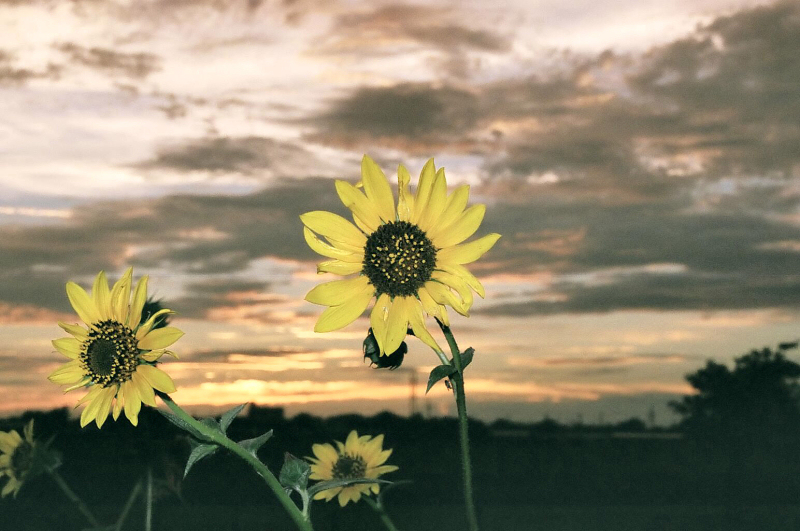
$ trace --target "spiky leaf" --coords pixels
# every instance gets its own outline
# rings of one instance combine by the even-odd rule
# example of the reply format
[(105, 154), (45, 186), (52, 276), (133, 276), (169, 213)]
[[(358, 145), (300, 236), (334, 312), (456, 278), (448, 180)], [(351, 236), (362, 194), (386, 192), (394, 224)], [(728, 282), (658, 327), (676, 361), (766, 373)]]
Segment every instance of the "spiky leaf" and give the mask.
[(242, 411), (246, 404), (242, 404), (232, 408), (226, 412), (222, 415), (219, 422), (219, 426), (223, 433), (227, 434), (227, 429), (230, 425), (234, 418)]
[(432, 370), (429, 376), (426, 392), (429, 392), (433, 385), (444, 378), (451, 376), (457, 372), (455, 367), (451, 365), (439, 365)]
[(184, 472), (184, 479), (193, 465), (202, 459), (215, 453), (220, 448), (216, 445), (212, 444), (197, 444), (190, 454)]
[(273, 430), (269, 430), (269, 431), (265, 433), (258, 437), (250, 439), (243, 440), (238, 442), (238, 444), (254, 455), (256, 455), (259, 449), (271, 438), (273, 434)]
[(156, 410), (172, 423), (178, 427), (188, 432), (194, 437), (199, 440), (209, 440), (206, 436), (202, 434), (196, 429), (185, 421), (179, 417), (168, 411), (156, 408)]
[(373, 484), (375, 483), (388, 485), (393, 483), (390, 481), (378, 479), (356, 478), (348, 478), (346, 479), (335, 479), (317, 483), (308, 489), (308, 494), (309, 498), (313, 498), (314, 495), (325, 490), (340, 487), (346, 487), (350, 485), (361, 484)]

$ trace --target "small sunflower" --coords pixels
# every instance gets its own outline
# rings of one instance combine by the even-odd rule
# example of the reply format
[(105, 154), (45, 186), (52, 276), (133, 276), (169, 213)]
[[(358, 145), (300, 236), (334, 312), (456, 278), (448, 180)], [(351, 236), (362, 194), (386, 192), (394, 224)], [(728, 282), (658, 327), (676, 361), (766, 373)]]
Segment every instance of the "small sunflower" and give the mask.
[(340, 199), (352, 213), (355, 225), (342, 217), (326, 211), (313, 211), (301, 215), (306, 242), (315, 252), (332, 259), (318, 264), (318, 271), (357, 277), (323, 283), (313, 288), (306, 296), (306, 301), (330, 307), (323, 311), (314, 328), (316, 332), (334, 331), (351, 323), (365, 311), (372, 299), (376, 300), (370, 315), (370, 323), (382, 355), (396, 351), (405, 338), (409, 326), (417, 337), (436, 350), (441, 350), (425, 326), (423, 312), (449, 325), (446, 305), (467, 316), (473, 301), (473, 292), (485, 297), (483, 285), (463, 266), (478, 259), (494, 245), (501, 235), (493, 233), (467, 243), (462, 243), (476, 232), (485, 215), (485, 206), (479, 204), (467, 208), (469, 185), (460, 186), (448, 195), (444, 169), (436, 170), (432, 158), (423, 167), (415, 195), (409, 192), (410, 175), (402, 165), (398, 170), (398, 198), (396, 206), (388, 180), (373, 160), (364, 155), (361, 168), (364, 193), (346, 181), (336, 181), (335, 185)]
[(23, 431), (24, 437), (20, 436), (16, 429), (8, 432), (0, 432), (0, 477), (8, 475), (8, 481), (0, 493), (4, 497), (12, 493), (15, 498), (34, 466), (34, 452), (36, 443), (33, 438), (33, 419), (25, 427)]
[[(398, 466), (384, 464), (392, 453), (392, 449), (382, 450), (384, 435), (373, 437), (366, 435), (360, 437), (355, 430), (350, 432), (344, 444), (336, 440), (337, 449), (330, 444), (314, 444), (311, 449), (317, 458), (307, 458), (312, 463), (310, 479), (319, 480), (348, 479), (376, 479), (383, 474), (396, 471)], [(314, 498), (329, 501), (338, 495), (339, 504), (343, 507), (350, 501), (356, 502), (360, 500), (362, 494), (379, 493), (381, 487), (376, 483), (359, 483), (350, 486), (327, 489), (316, 494)]]
[(147, 276), (142, 277), (135, 286), (131, 300), (132, 271), (130, 267), (110, 290), (104, 271), (95, 278), (91, 296), (73, 281), (66, 284), (67, 295), (75, 311), (87, 327), (59, 322), (59, 326), (73, 336), (52, 341), (57, 350), (71, 360), (48, 376), (51, 382), (70, 385), (64, 392), (86, 386), (90, 390), (77, 404), (88, 403), (82, 412), (80, 421), (82, 428), (93, 420), (101, 428), (110, 411), (115, 421), (123, 409), (133, 426), (138, 424), (138, 415), (142, 403), (155, 407), (155, 390), (167, 393), (175, 391), (174, 383), (168, 375), (155, 366), (163, 354), (175, 354), (165, 349), (183, 336), (183, 332), (173, 327), (154, 327), (161, 317), (172, 312), (167, 309), (158, 310), (142, 323), (142, 310), (147, 299)]

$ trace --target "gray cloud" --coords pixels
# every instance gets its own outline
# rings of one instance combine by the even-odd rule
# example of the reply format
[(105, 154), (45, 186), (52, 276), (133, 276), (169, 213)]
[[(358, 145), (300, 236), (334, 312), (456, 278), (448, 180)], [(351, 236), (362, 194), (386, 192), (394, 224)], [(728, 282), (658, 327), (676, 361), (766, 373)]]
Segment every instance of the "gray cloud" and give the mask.
[(57, 46), (58, 50), (67, 56), (70, 63), (82, 66), (114, 75), (119, 75), (131, 78), (142, 79), (154, 72), (160, 70), (160, 58), (153, 54), (147, 53), (124, 53), (110, 49), (95, 47), (87, 48), (74, 43), (64, 43)]
[(241, 297), (256, 293), (262, 293), (268, 290), (269, 286), (267, 282), (250, 281), (231, 278), (215, 278), (189, 284), (186, 288), (188, 295), (170, 302), (171, 307), (180, 308), (180, 316), (191, 317), (205, 317), (208, 311), (212, 309), (239, 306), (248, 302)]
[(256, 172), (263, 174), (268, 169), (272, 175), (289, 176), (299, 176), (308, 174), (315, 167), (319, 168), (322, 164), (316, 157), (300, 146), (267, 138), (266, 137), (209, 137), (185, 143), (162, 147), (154, 159), (140, 163), (138, 167), (146, 169), (167, 169), (185, 172), (201, 171), (213, 173), (238, 173), (250, 175)]
[(27, 68), (18, 66), (15, 54), (9, 51), (0, 50), (0, 86), (19, 86), (24, 84), (33, 79), (57, 79), (62, 71), (61, 67), (52, 63), (42, 70), (34, 70)]

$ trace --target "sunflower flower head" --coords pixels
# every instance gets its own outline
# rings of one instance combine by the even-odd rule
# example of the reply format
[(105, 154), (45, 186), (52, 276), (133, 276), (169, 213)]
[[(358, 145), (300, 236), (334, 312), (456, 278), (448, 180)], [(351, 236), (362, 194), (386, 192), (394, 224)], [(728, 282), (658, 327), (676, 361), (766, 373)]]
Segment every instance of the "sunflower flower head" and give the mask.
[(137, 426), (141, 404), (155, 406), (155, 390), (166, 393), (175, 392), (175, 386), (170, 377), (156, 366), (163, 354), (175, 355), (166, 349), (182, 336), (183, 332), (171, 326), (156, 327), (162, 318), (173, 312), (165, 308), (151, 313), (143, 322), (142, 315), (147, 299), (147, 275), (141, 278), (131, 292), (133, 269), (129, 268), (110, 290), (104, 271), (100, 272), (95, 279), (91, 295), (74, 282), (67, 282), (66, 291), (72, 306), (86, 327), (59, 322), (59, 326), (71, 335), (51, 342), (57, 351), (71, 360), (51, 373), (49, 378), (53, 383), (70, 385), (66, 391), (84, 387), (89, 391), (77, 404), (87, 404), (81, 414), (81, 427), (93, 421), (101, 428), (109, 414), (116, 420), (123, 409), (130, 422)]
[[(312, 450), (315, 456), (307, 458), (312, 464), (310, 479), (317, 480), (352, 479), (376, 479), (383, 474), (396, 471), (399, 467), (384, 464), (392, 453), (391, 449), (384, 450), (382, 447), (384, 436), (371, 437), (367, 435), (361, 436), (354, 429), (349, 434), (344, 444), (335, 440), (336, 448), (330, 444), (314, 444)], [(376, 494), (381, 491), (378, 483), (359, 483), (351, 485), (324, 490), (316, 494), (314, 498), (329, 501), (338, 496), (338, 502), (342, 508), (350, 501), (356, 502), (360, 500), (362, 495)]]
[(441, 350), (425, 325), (424, 315), (433, 316), (448, 326), (447, 305), (466, 317), (473, 302), (473, 292), (485, 297), (483, 285), (463, 266), (478, 259), (493, 246), (501, 235), (493, 233), (464, 244), (477, 230), (485, 214), (485, 205), (468, 206), (469, 186), (464, 184), (448, 194), (444, 168), (437, 170), (432, 158), (423, 167), (415, 194), (410, 193), (408, 171), (401, 165), (398, 170), (398, 194), (396, 202), (386, 176), (373, 160), (364, 155), (361, 168), (363, 193), (358, 187), (344, 181), (336, 181), (336, 189), (341, 200), (352, 213), (353, 222), (330, 212), (314, 211), (301, 215), (305, 240), (314, 251), (330, 259), (318, 264), (318, 272), (354, 277), (319, 284), (307, 294), (306, 301), (326, 306), (315, 326), (316, 333), (337, 330), (353, 322), (376, 300), (370, 314), (370, 324), (381, 355), (394, 354), (405, 338), (408, 330), (434, 349)]
[(22, 437), (15, 429), (8, 432), (0, 432), (0, 477), (6, 476), (8, 480), (0, 493), (3, 498), (11, 494), (15, 497), (24, 483), (37, 472), (37, 456), (38, 444), (33, 437), (33, 419), (25, 426)]

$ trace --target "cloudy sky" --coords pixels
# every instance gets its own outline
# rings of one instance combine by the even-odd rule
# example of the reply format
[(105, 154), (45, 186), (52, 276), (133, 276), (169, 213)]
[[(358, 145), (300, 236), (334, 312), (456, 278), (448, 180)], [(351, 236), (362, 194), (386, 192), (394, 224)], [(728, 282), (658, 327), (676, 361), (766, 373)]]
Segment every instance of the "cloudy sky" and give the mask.
[(655, 411), (657, 423), (671, 420), (665, 403), (690, 390), (682, 377), (712, 358), (725, 362), (751, 349), (800, 337), (800, 9), (797, 3), (744, 0), (481, 1), (233, 0), (0, 0), (0, 356), (0, 414), (72, 404), (78, 399), (45, 380), (61, 361), (49, 341), (62, 335), (55, 321), (72, 320), (63, 284), (70, 279), (87, 285), (101, 268), (115, 280), (129, 264), (150, 278), (151, 291), (180, 314), (174, 323), (187, 332), (176, 348), (182, 359), (165, 366), (179, 387), (175, 400), (199, 410), (247, 401), (322, 415), (347, 412), (409, 411), (413, 391), (417, 410), (436, 415), (453, 414), (452, 400), (441, 385), (424, 398), (424, 380), (437, 358), (413, 340), (407, 362), (399, 372), (373, 371), (360, 361), (367, 318), (337, 332), (317, 336), (311, 329), (322, 308), (302, 301), (305, 293), (318, 282), (314, 254), (304, 244), (298, 214), (318, 208), (343, 213), (332, 179), (358, 180), (361, 155), (367, 152), (393, 177), (400, 162), (417, 174), (429, 156), (446, 169), (450, 185), (471, 184), (471, 200), (489, 206), (479, 235), (498, 231), (504, 238), (472, 269), (486, 285), (487, 299), (476, 301), (471, 318), (453, 317), (453, 329), (462, 346), (478, 350), (466, 383), (472, 412), (480, 418), (618, 420)]

